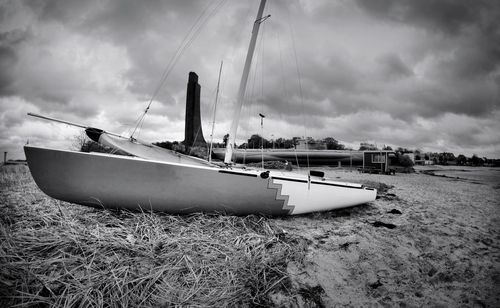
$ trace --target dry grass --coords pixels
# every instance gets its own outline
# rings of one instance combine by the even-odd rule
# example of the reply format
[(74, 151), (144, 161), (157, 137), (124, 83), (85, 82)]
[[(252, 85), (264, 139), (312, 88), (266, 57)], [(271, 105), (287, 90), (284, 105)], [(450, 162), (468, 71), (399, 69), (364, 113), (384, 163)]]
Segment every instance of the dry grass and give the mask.
[(46, 196), (36, 187), (26, 166), (3, 166), (0, 171), (0, 306), (116, 307), (167, 306), (250, 306), (271, 304), (269, 294), (289, 295), (290, 280), (286, 268), (289, 261), (302, 262), (306, 247), (304, 240), (284, 233), (272, 220), (256, 216), (239, 217), (201, 214), (186, 216), (176, 216), (154, 213), (134, 213), (89, 208), (57, 201)]

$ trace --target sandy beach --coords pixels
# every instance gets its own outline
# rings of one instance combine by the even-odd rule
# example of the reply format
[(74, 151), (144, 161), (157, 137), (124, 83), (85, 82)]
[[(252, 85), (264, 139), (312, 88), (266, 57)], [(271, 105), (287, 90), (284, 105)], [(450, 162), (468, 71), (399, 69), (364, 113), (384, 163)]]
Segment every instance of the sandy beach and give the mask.
[[(243, 253), (250, 254), (258, 249), (271, 257), (279, 253), (284, 262), (272, 263), (276, 270), (275, 280), (251, 301), (225, 299), (218, 302), (205, 302), (207, 306), (256, 305), (298, 307), (364, 307), (368, 306), (435, 307), (499, 307), (500, 301), (500, 170), (484, 168), (449, 168), (435, 166), (418, 168), (414, 174), (383, 175), (365, 174), (332, 168), (326, 170), (326, 175), (337, 180), (364, 183), (380, 189), (376, 202), (352, 208), (322, 213), (280, 218), (250, 218), (204, 217), (203, 219), (165, 215), (158, 216), (159, 223), (180, 223), (183, 229), (179, 244), (187, 240), (185, 234), (195, 234), (191, 241), (217, 240), (223, 252), (223, 242), (237, 256), (238, 250), (232, 246), (245, 247)], [(37, 214), (50, 213), (51, 217), (71, 217), (73, 237), (94, 235), (89, 229), (109, 230), (110, 226), (98, 218), (92, 226), (84, 224), (92, 217), (106, 216), (110, 219), (120, 219), (110, 211), (95, 209), (53, 201), (41, 193), (33, 182), (26, 168), (13, 172), (4, 169), (1, 178), (0, 210), (1, 216), (0, 279), (2, 303), (27, 305), (30, 299), (20, 297), (19, 291), (37, 292), (22, 284), (29, 280), (15, 271), (16, 266), (34, 264), (24, 247), (27, 233), (37, 230), (49, 232), (62, 221), (33, 226)], [(54, 304), (56, 298), (64, 295), (48, 292), (41, 302)], [(265, 231), (255, 228), (234, 228), (243, 221), (265, 227)], [(207, 231), (203, 226), (208, 223), (219, 226), (218, 232)], [(232, 261), (236, 256), (225, 260), (226, 268), (241, 266)], [(248, 275), (252, 270), (241, 273), (235, 269), (231, 276), (237, 281), (239, 275)], [(176, 230), (169, 230), (169, 234), (157, 233), (156, 241), (163, 239)], [(189, 222), (194, 220), (199, 224), (190, 229)], [(238, 239), (229, 243), (225, 236)], [(249, 288), (247, 283), (242, 283), (241, 289)], [(188, 305), (195, 305), (201, 302), (184, 302)], [(202, 237), (195, 228), (203, 229)], [(38, 277), (43, 277), (43, 272), (37, 272)], [(191, 295), (190, 300), (195, 300), (197, 296)], [(155, 298), (162, 298), (161, 291)], [(164, 293), (165, 298), (173, 293)], [(136, 241), (146, 240), (138, 237)]]
[[(277, 223), (288, 231), (306, 237), (310, 243), (304, 264), (290, 264), (288, 269), (296, 285), (306, 285), (321, 290), (321, 297), (326, 306), (429, 306), (455, 307), (460, 306), (499, 307), (500, 296), (500, 169), (466, 168), (432, 166), (417, 168), (417, 173), (392, 176), (382, 175), (368, 175), (355, 172), (329, 170), (326, 175), (339, 179), (377, 185), (382, 189), (377, 200), (369, 205), (333, 212), (283, 219)], [(433, 176), (422, 172), (430, 172), (437, 175)]]

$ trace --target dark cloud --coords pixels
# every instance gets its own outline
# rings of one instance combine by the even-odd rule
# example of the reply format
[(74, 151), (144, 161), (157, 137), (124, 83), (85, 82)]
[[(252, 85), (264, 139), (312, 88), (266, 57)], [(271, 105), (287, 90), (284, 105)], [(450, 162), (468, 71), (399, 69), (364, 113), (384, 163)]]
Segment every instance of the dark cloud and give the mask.
[(32, 33), (31, 29), (25, 29), (27, 30), (19, 29), (13, 29), (13, 30), (5, 32), (0, 32), (0, 44), (8, 45), (11, 46), (15, 46), (22, 43), (30, 38), (32, 38)]
[(500, 22), (500, 1), (481, 0), (472, 2), (465, 0), (450, 0), (440, 1), (426, 0), (422, 1), (368, 0), (360, 0), (356, 2), (367, 12), (375, 17), (407, 25), (411, 25), (427, 31), (432, 34), (437, 33), (443, 41), (450, 41), (447, 49), (450, 54), (438, 63), (440, 67), (436, 70), (444, 74), (448, 73), (450, 77), (468, 79), (478, 77), (486, 77), (500, 67)]
[(414, 74), (411, 68), (406, 65), (397, 54), (392, 53), (386, 54), (378, 58), (378, 62), (382, 65), (381, 72), (382, 75), (389, 79), (398, 79), (413, 76)]
[(68, 25), (78, 24), (84, 20), (92, 7), (96, 7), (98, 5), (98, 1), (92, 0), (87, 1), (69, 0), (25, 0), (20, 2), (22, 2), (24, 6), (30, 9), (35, 13), (37, 17), (43, 21), (56, 21)]
[(405, 24), (412, 23), (419, 27), (423, 27), (433, 32), (440, 32), (455, 35), (462, 31), (467, 27), (471, 25), (478, 25), (485, 28), (492, 26), (493, 21), (490, 16), (498, 16), (498, 10), (500, 6), (497, 1), (484, 0), (480, 0), (472, 2), (467, 0), (443, 0), (439, 1), (429, 0), (414, 1), (410, 0), (357, 0), (358, 5), (377, 18), (385, 19)]
[[(469, 79), (481, 78), (486, 81), (486, 80), (491, 78), (490, 74), (496, 71), (500, 68), (500, 44), (495, 44), (488, 40), (494, 38), (485, 38), (475, 37), (458, 44), (457, 42), (456, 49), (454, 49), (449, 57), (440, 61), (436, 70), (439, 74), (446, 78)], [(497, 42), (500, 42), (500, 37), (499, 35)]]
[(12, 31), (0, 32), (0, 96), (7, 96), (12, 95), (16, 92), (14, 84), (16, 80), (15, 73), (16, 67), (19, 61), (19, 57), (17, 53), (17, 49), (20, 45), (31, 37), (31, 33), (29, 30), (13, 29)]
[[(499, 120), (500, 82), (500, 41), (498, 1), (383, 1), (379, 0), (339, 1), (268, 1), (266, 12), (273, 16), (262, 24), (247, 93), (253, 105), (244, 109), (243, 114), (253, 117), (263, 110), (269, 126), (275, 129), (274, 136), (309, 135), (316, 137), (332, 136), (345, 141), (370, 141), (407, 146), (404, 142), (430, 146), (438, 139), (458, 144), (461, 140), (472, 148), (493, 142), (481, 132), (495, 129), (494, 120)], [(144, 109), (160, 83), (161, 77), (187, 32), (203, 11), (211, 11), (215, 5), (224, 4), (222, 8), (207, 19), (177, 62), (156, 96), (144, 127), (159, 135), (162, 128), (175, 135), (183, 135), (185, 91), (188, 71), (196, 71), (202, 88), (202, 116), (204, 124), (211, 121), (214, 93), (220, 61), (224, 59), (224, 65), (217, 123), (228, 126), (240, 78), (257, 3), (245, 1), (176, 1), (24, 0), (3, 2), (0, 7), (0, 114), (10, 126), (23, 130), (22, 114), (28, 109), (36, 109), (54, 116), (97, 125), (120, 132), (121, 128), (132, 124)], [(252, 122), (241, 122), (248, 133), (258, 133), (258, 117), (255, 128)], [(13, 103), (24, 106), (21, 112), (6, 112)], [(451, 129), (453, 123), (460, 123), (466, 130)], [(301, 131), (304, 125), (310, 128), (306, 134)]]
[(8, 46), (0, 45), (0, 96), (8, 96), (14, 93), (13, 85), (15, 81), (15, 79), (13, 75), (16, 64), (18, 62), (18, 58), (15, 52), (12, 48)]

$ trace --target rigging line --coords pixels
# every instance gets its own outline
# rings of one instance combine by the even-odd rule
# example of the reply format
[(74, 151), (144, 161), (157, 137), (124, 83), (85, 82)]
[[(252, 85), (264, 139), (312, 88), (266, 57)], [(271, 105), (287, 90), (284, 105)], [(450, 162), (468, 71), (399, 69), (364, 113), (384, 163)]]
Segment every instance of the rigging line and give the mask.
[[(252, 117), (253, 112), (252, 111), (254, 104), (256, 77), (257, 76), (256, 71), (257, 64), (260, 60), (257, 52), (254, 63), (252, 63), (252, 65), (253, 69), (250, 70), (250, 74), (252, 74), (251, 79), (250, 77), (251, 83), (251, 90), (246, 92), (245, 94), (244, 101), (248, 103), (246, 120), (247, 118), (247, 124), (245, 129), (245, 133), (248, 135), (249, 131), (248, 128), (252, 126), (250, 124)], [(246, 160), (246, 156), (247, 152), (246, 149), (249, 149), (248, 145), (249, 145), (247, 140), (247, 146), (244, 152), (243, 159), (245, 162)], [(256, 148), (255, 147), (254, 143), (252, 141), (252, 149)]]
[(279, 53), (280, 61), (281, 80), (282, 82), (283, 92), (285, 100), (285, 102), (288, 98), (288, 95), (286, 87), (286, 81), (284, 69), (282, 54), (282, 49), (281, 42), (279, 34), (279, 32), (276, 32), (277, 36)]
[(298, 80), (300, 99), (302, 109), (303, 123), (305, 137), (306, 157), (308, 171), (310, 167), (309, 158), (309, 153), (307, 137), (307, 132), (304, 114), (305, 111), (303, 94), (300, 70), (298, 60), (295, 41), (294, 33), (291, 21), (290, 12), (287, 7), (288, 19), (288, 23), (289, 25), (292, 42), (292, 47), (296, 65), (296, 69), (298, 77)]
[[(257, 108), (258, 108), (258, 104), (256, 107), (256, 102), (257, 101), (255, 93), (256, 92), (256, 88), (259, 64), (261, 60), (261, 57), (259, 57), (259, 52), (255, 53), (255, 60), (253, 64), (252, 62), (252, 68), (250, 71), (252, 75), (252, 82), (251, 91), (247, 91), (247, 93), (245, 93), (245, 101), (249, 102), (248, 111), (248, 116), (247, 127), (251, 127), (250, 123), (254, 113), (252, 112)], [(262, 44), (262, 36), (261, 36), (258, 42), (257, 50), (258, 49), (260, 49)]]
[(210, 5), (206, 7), (206, 8), (203, 12), (199, 17), (197, 21), (190, 30), (190, 33), (184, 39), (182, 43), (179, 47), (182, 47), (177, 50), (175, 55), (163, 76), (161, 81), (149, 103), (148, 107), (145, 111), (146, 114), (153, 100), (158, 94), (161, 88), (170, 74), (173, 69), (180, 58), (184, 53), (192, 44), (201, 32), (200, 30), (207, 22), (218, 10), (223, 4), (227, 0), (221, 0), (210, 12), (208, 15), (203, 16), (206, 12), (209, 9)]
[[(213, 110), (214, 108), (213, 115), (213, 119), (212, 132), (210, 136), (211, 138), (211, 142), (212, 144), (212, 139), (215, 123), (215, 115), (217, 102), (218, 98), (220, 82), (220, 77), (222, 70), (222, 60), (221, 63), (219, 74), (218, 81), (216, 89), (212, 89), (212, 95), (216, 96), (215, 97), (215, 101), (213, 105)], [(194, 145), (197, 141), (199, 136), (203, 137), (201, 131), (203, 126), (199, 126), (197, 130), (195, 136), (192, 148), (191, 146), (188, 153), (190, 156), (193, 152)], [(210, 125), (210, 121), (208, 121), (208, 125)], [(208, 151), (208, 146), (207, 149)]]
[[(265, 73), (264, 75), (264, 70), (265, 64), (264, 66), (265, 56), (264, 58), (265, 52), (265, 39), (264, 41), (266, 26), (265, 23), (262, 28), (261, 41), (261, 47), (260, 45), (261, 53), (261, 60), (260, 64), (261, 70), (261, 113), (258, 114), (261, 118), (261, 153), (262, 165), (262, 169), (264, 169), (264, 127), (263, 123), (264, 113), (264, 79)], [(270, 16), (270, 15), (264, 19), (260, 21), (261, 23)]]
[(220, 0), (219, 4), (217, 4), (207, 16), (206, 13), (213, 4), (214, 3), (209, 3), (198, 17), (195, 22), (191, 27), (181, 43), (178, 47), (173, 57), (170, 62), (165, 69), (161, 79), (160, 83), (155, 90), (154, 94), (150, 101), (150, 104), (157, 95), (163, 84), (173, 68), (180, 57), (198, 34), (199, 34), (201, 28), (221, 5), (225, 0)]
[[(197, 141), (199, 136), (203, 134), (200, 134), (200, 133), (202, 129), (202, 125), (200, 125), (197, 130), (193, 141), (193, 146), (190, 147), (188, 153), (188, 155), (191, 155), (193, 152), (194, 145), (195, 145)], [(212, 96), (215, 92), (215, 91), (214, 89), (212, 92)], [(210, 124), (210, 122), (207, 123)]]
[[(257, 101), (255, 93), (256, 77), (257, 79), (258, 73), (259, 61), (262, 61), (259, 57), (259, 52), (255, 52), (255, 61), (252, 61), (252, 66), (249, 71), (254, 76), (250, 76), (251, 83), (252, 83), (251, 87), (251, 91), (246, 91), (246, 92), (243, 98), (243, 102), (248, 102), (250, 103), (246, 109), (249, 116), (244, 118), (247, 119), (247, 127), (251, 127), (250, 122), (252, 116), (250, 115), (252, 111), (254, 100)], [(257, 42), (257, 49), (262, 48), (262, 41), (263, 37), (261, 34)], [(258, 23), (260, 24), (265, 20), (271, 16), (269, 15), (262, 18), (254, 21), (254, 23)], [(244, 162), (246, 159), (246, 151), (244, 151), (243, 158)], [(260, 137), (263, 138), (263, 136)], [(262, 144), (262, 138), (261, 141)], [(236, 135), (235, 138), (236, 140)], [(248, 134), (248, 130), (247, 131)]]
[(174, 65), (173, 63), (176, 63), (178, 59), (178, 55), (179, 55), (176, 50), (176, 53), (168, 65), (165, 72), (164, 72), (159, 84), (159, 86), (157, 87), (149, 101), (148, 105), (141, 115), (140, 115), (138, 119), (135, 127), (132, 132), (130, 136), (131, 139), (133, 139), (134, 134), (142, 129), (145, 117), (150, 108), (151, 105), (154, 99), (158, 94), (160, 89), (164, 83)]
[(191, 155), (192, 154), (196, 143), (198, 139), (198, 137), (200, 134), (201, 128), (202, 130), (202, 125), (200, 125), (197, 130), (194, 138), (192, 146), (189, 147), (188, 155)]
[(221, 60), (221, 64), (220, 66), (216, 92), (214, 105), (213, 114), (213, 119), (212, 130), (210, 136), (210, 146), (208, 156), (208, 161), (211, 162), (211, 155), (213, 144), (213, 138), (215, 123), (216, 114), (217, 104), (219, 94), (220, 82), (223, 65), (223, 60)]
[[(163, 84), (172, 70), (173, 70), (174, 66), (179, 59), (185, 51), (185, 50), (189, 48), (201, 32), (200, 30), (202, 26), (204, 26), (217, 12), (220, 8), (228, 0), (220, 0), (218, 4), (205, 16), (201, 17), (199, 22), (191, 33), (192, 33), (191, 37), (186, 36), (184, 45), (177, 55), (174, 63), (170, 67), (166, 75), (163, 79)], [(204, 12), (208, 10), (208, 6), (207, 8)]]
[[(264, 169), (264, 160), (263, 147), (264, 139), (265, 138), (261, 137), (261, 155), (262, 165), (262, 169)], [(259, 113), (259, 115), (261, 118), (261, 127), (262, 135), (264, 135), (263, 130), (264, 132), (264, 125), (263, 120), (265, 117), (266, 116), (261, 113)]]
[[(239, 46), (242, 41), (244, 36), (243, 33), (244, 32), (246, 28), (242, 26), (243, 27), (239, 27), (238, 36), (237, 35), (238, 40), (238, 44), (233, 44), (228, 53), (229, 55), (229, 60), (230, 64), (234, 69), (235, 65), (234, 61), (235, 59), (235, 55), (238, 49), (236, 46)], [(242, 16), (245, 16), (243, 20), (249, 20), (251, 19), (251, 15), (253, 11), (253, 6), (249, 5), (247, 7), (246, 13)], [(221, 87), (223, 93), (224, 91), (227, 79), (223, 77)], [(246, 150), (244, 153), (243, 160), (243, 164), (245, 163), (246, 155)], [(228, 146), (230, 142), (229, 139), (227, 144)], [(231, 99), (226, 101), (231, 102)], [(248, 143), (246, 148), (247, 150), (248, 148)]]
[(131, 139), (140, 125), (141, 129), (145, 116), (149, 110), (152, 103), (154, 99), (158, 94), (165, 82), (170, 73), (173, 69), (187, 48), (191, 45), (195, 38), (199, 35), (201, 27), (206, 24), (206, 23), (227, 0), (220, 0), (218, 4), (212, 9), (208, 15), (206, 13), (215, 1), (213, 3), (209, 3), (198, 17), (195, 22), (191, 27), (181, 43), (178, 47), (173, 57), (165, 69), (160, 80), (159, 84), (155, 90), (149, 102), (147, 107), (144, 111), (131, 135)]
[(293, 150), (294, 152), (297, 165), (298, 169), (300, 169), (299, 160), (298, 162), (298, 157), (295, 145), (294, 146), (294, 150)]
[(137, 124), (131, 135), (131, 139), (140, 125), (142, 128), (142, 123), (146, 114), (151, 106), (152, 102), (157, 95), (162, 86), (166, 79), (170, 71), (180, 54), (181, 54), (189, 36), (191, 36), (194, 30), (199, 23), (201, 19), (208, 9), (212, 3), (209, 3), (202, 12), (197, 18), (177, 48), (173, 56), (165, 68), (161, 76), (160, 81), (158, 85), (155, 89), (150, 99), (146, 109), (144, 111), (139, 117), (137, 121)]
[(264, 80), (265, 76), (264, 72), (265, 64), (264, 66), (265, 56), (265, 40), (264, 40), (266, 28), (267, 28), (265, 23), (262, 27), (261, 42), (261, 69), (261, 110), (263, 114), (264, 108)]
[[(243, 99), (245, 103), (243, 105), (245, 108), (246, 114), (245, 118), (246, 124), (246, 128), (242, 126), (245, 131), (240, 132), (240, 136), (242, 134), (244, 135), (249, 133), (248, 128), (252, 126), (250, 123), (252, 119), (253, 110), (252, 110), (254, 106), (255, 88), (257, 74), (257, 70), (258, 64), (260, 60), (258, 51), (255, 55), (255, 61), (252, 62), (252, 66), (249, 72), (250, 76), (249, 77), (249, 86), (250, 90), (245, 93), (244, 99)], [(243, 159), (246, 160), (246, 150), (244, 153)], [(247, 143), (247, 149), (248, 147), (248, 141)], [(260, 44), (260, 41), (257, 43)], [(254, 149), (254, 146), (251, 148)], [(256, 46), (259, 47), (260, 45)]]

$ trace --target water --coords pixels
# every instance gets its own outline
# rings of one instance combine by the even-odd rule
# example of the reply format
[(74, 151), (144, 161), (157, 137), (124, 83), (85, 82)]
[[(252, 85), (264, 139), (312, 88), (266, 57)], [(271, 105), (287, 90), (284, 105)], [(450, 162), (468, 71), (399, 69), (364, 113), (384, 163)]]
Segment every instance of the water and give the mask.
[(442, 169), (432, 171), (437, 175), (443, 175), (449, 177), (462, 179), (480, 183), (484, 184), (499, 185), (500, 183), (500, 168), (484, 167), (453, 166), (447, 166)]

